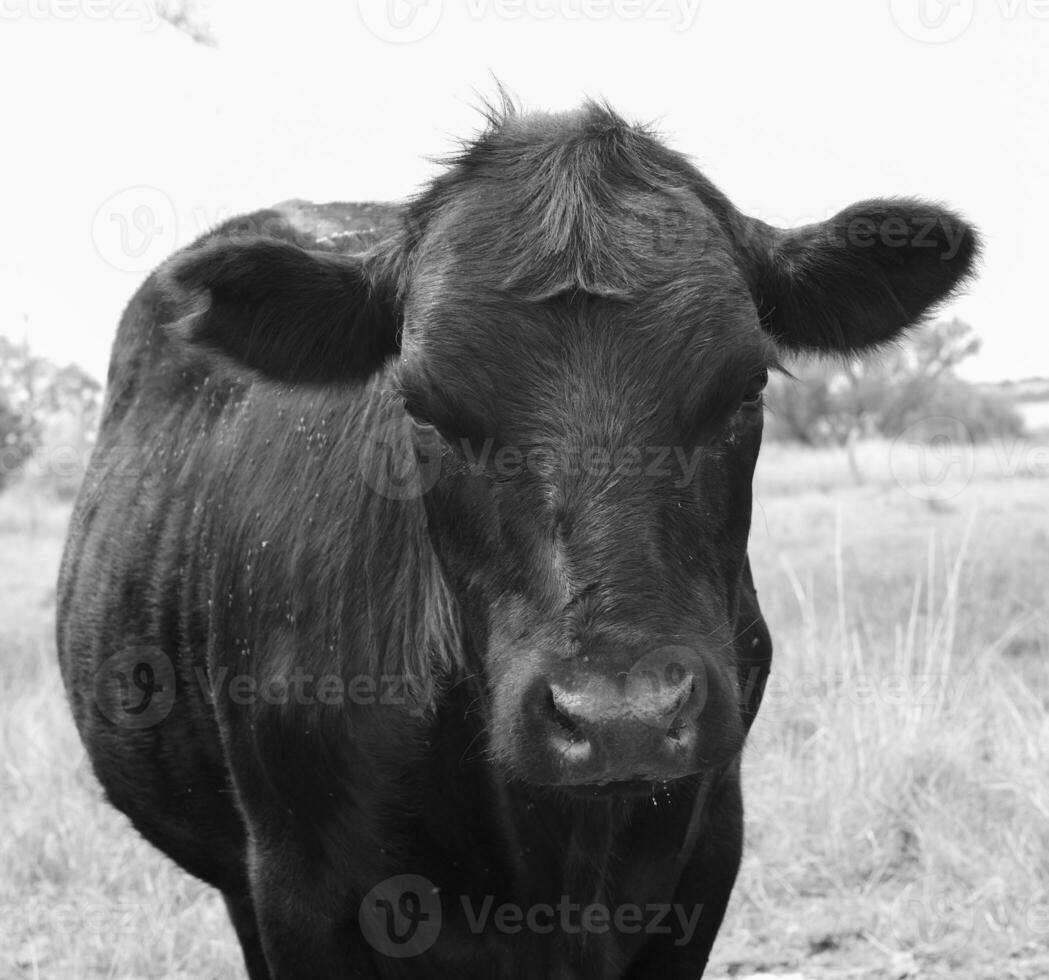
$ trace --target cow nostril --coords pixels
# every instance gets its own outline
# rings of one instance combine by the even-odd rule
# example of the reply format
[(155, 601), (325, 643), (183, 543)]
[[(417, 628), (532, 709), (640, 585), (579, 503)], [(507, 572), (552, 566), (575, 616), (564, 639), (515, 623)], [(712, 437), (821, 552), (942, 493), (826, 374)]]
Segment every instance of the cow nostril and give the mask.
[(665, 718), (671, 719), (670, 728), (679, 728), (685, 723), (682, 719), (687, 712), (695, 694), (695, 679), (692, 674), (681, 678), (673, 686), (666, 690), (659, 708), (660, 714)]
[(563, 736), (571, 742), (580, 742), (585, 741), (585, 737), (577, 723), (557, 706), (553, 690), (549, 689), (547, 693), (547, 709), (550, 716), (560, 729)]

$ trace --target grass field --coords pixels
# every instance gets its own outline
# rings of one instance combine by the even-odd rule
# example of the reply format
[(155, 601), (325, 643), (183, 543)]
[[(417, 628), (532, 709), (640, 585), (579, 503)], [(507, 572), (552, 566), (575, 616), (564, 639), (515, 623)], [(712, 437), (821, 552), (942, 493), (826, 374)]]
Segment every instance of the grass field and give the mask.
[[(746, 752), (747, 850), (739, 884), (708, 975), (718, 977), (972, 978), (1049, 978), (1049, 457), (1031, 443), (983, 449), (966, 457), (946, 482), (927, 486), (921, 458), (876, 442), (856, 447), (858, 479), (843, 454), (767, 446), (758, 477), (752, 548), (757, 585), (777, 647), (773, 678)], [(104, 805), (68, 716), (53, 652), (54, 582), (67, 508), (17, 486), (0, 499), (0, 688), (0, 978), (229, 978), (242, 976), (239, 950), (217, 897), (139, 840), (121, 815)]]

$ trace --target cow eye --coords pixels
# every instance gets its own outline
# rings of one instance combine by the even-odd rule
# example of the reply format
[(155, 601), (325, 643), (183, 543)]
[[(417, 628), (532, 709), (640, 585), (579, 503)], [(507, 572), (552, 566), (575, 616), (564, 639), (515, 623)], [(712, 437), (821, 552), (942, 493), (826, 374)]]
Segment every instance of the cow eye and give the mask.
[(403, 405), (410, 424), (415, 432), (418, 439), (430, 447), (435, 447), (439, 440), (462, 456), (462, 437), (458, 436), (433, 420), (421, 409), (413, 403), (406, 400)]
[(744, 392), (743, 400), (744, 404), (753, 404), (760, 401), (762, 393), (767, 385), (769, 378), (768, 369), (763, 369), (751, 377)]
[(404, 410), (413, 424), (421, 428), (432, 428), (433, 424), (417, 406), (406, 399), (403, 403)]

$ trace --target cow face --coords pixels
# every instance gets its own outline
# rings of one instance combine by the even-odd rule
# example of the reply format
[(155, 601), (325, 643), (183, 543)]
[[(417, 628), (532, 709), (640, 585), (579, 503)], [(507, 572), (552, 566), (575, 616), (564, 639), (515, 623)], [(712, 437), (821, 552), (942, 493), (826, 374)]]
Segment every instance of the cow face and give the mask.
[[(485, 680), (491, 755), (510, 773), (540, 784), (625, 791), (729, 765), (745, 734), (739, 638), (751, 625), (741, 611), (753, 473), (761, 439), (762, 389), (782, 350), (854, 351), (889, 341), (951, 291), (969, 272), (976, 250), (974, 232), (950, 212), (912, 202), (870, 201), (821, 224), (786, 233), (745, 218), (682, 158), (604, 110), (591, 108), (570, 117), (502, 118), (407, 210), (402, 234), (363, 260), (311, 253), (282, 242), (216, 243), (175, 261), (168, 274), (175, 288), (208, 289), (211, 305), (191, 312), (175, 330), (278, 379), (315, 382), (365, 376), (393, 358), (384, 386), (402, 401), (415, 451), (428, 473), (424, 498), (431, 541), (469, 630), (476, 669)], [(294, 332), (278, 329), (282, 319), (300, 324)]]
[(517, 244), (526, 229), (512, 229), (505, 239), (493, 196), (506, 191), (482, 185), (444, 205), (425, 235), (405, 297), (403, 345), (395, 383), (411, 416), (418, 453), (440, 464), (426, 501), (433, 544), (476, 634), (483, 636), (491, 702), (491, 749), (510, 769), (538, 782), (589, 786), (600, 783), (646, 785), (726, 762), (740, 747), (743, 731), (735, 653), (738, 599), (750, 519), (752, 475), (762, 435), (761, 391), (777, 355), (718, 222), (697, 195), (660, 195), (617, 188), (613, 213), (593, 222), (595, 235), (614, 236), (615, 270), (565, 268), (565, 256), (543, 254), (544, 243)]

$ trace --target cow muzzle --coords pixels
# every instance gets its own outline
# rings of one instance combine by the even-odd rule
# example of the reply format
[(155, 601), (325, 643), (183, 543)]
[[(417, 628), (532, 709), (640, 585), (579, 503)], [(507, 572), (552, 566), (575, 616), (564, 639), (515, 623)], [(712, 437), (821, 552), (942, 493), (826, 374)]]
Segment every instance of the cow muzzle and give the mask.
[(540, 738), (555, 785), (609, 787), (670, 781), (702, 769), (705, 717), (711, 687), (702, 660), (693, 653), (675, 648), (644, 657), (628, 670), (596, 673), (579, 669), (578, 665), (533, 686), (530, 693), (533, 736)]

